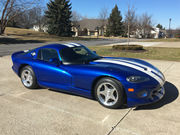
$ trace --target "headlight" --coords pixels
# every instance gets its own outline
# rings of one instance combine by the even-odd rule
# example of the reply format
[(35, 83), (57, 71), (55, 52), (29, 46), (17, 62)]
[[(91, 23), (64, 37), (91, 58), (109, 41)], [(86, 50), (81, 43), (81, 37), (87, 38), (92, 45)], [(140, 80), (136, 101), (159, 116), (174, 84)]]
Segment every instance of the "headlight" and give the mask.
[(127, 77), (127, 81), (133, 83), (139, 83), (149, 81), (150, 79), (146, 77), (138, 76), (129, 76), (131, 77)]

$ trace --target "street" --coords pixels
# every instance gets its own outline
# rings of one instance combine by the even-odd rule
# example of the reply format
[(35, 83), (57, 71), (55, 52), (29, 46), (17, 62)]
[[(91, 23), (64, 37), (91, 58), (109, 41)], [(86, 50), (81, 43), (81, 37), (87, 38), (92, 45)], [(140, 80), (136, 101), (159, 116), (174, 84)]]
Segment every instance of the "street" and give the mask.
[[(97, 39), (97, 40), (81, 41), (77, 40), (79, 41), (61, 41), (57, 42), (41, 43), (34, 43), (18, 44), (4, 44), (0, 45), (0, 57), (7, 55), (9, 55), (13, 53), (14, 52), (24, 50), (31, 49), (45, 45), (55, 43), (60, 43), (73, 42), (80, 43), (87, 46), (103, 45), (106, 45), (116, 43), (122, 43), (127, 42), (127, 39)], [(141, 41), (141, 39), (131, 39), (131, 41)]]

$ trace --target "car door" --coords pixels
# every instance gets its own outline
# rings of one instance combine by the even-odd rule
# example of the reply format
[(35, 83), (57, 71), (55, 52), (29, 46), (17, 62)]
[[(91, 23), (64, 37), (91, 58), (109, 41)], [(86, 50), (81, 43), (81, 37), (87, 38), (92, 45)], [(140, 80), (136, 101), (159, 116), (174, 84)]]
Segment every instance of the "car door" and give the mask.
[(69, 86), (71, 86), (71, 78), (72, 78), (70, 74), (60, 65), (62, 64), (58, 64), (57, 61), (55, 63), (51, 61), (54, 59), (57, 59), (59, 62), (59, 56), (57, 50), (52, 48), (41, 48), (38, 52), (37, 57), (34, 64), (33, 63), (38, 82), (40, 83), (40, 85), (51, 88), (60, 89), (68, 89)]

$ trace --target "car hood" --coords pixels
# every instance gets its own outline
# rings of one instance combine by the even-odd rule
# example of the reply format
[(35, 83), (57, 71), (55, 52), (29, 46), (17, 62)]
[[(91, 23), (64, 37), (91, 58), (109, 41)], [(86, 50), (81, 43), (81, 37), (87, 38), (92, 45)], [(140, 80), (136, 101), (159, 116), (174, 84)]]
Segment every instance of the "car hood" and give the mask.
[(151, 64), (142, 60), (131, 58), (123, 58), (119, 57), (121, 58), (113, 57), (106, 57), (93, 61), (94, 62), (97, 64), (102, 65), (106, 68), (117, 70), (118, 68), (122, 70), (128, 70), (128, 71), (132, 70), (132, 72), (135, 71), (144, 73), (149, 76), (153, 78), (157, 81), (159, 82), (159, 84), (163, 85), (165, 80), (164, 76), (161, 72), (161, 71)]

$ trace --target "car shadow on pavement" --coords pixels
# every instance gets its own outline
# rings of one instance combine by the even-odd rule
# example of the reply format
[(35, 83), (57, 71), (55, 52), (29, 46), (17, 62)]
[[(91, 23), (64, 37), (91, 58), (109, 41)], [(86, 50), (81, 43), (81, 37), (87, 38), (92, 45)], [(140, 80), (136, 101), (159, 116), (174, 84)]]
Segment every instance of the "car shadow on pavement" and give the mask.
[(65, 90), (59, 90), (48, 88), (48, 90), (54, 92), (68, 95), (78, 97), (84, 98), (89, 100), (93, 100), (96, 101), (96, 99), (92, 97), (93, 98), (85, 96), (73, 93), (64, 91)]
[(176, 100), (179, 95), (178, 88), (177, 90), (176, 86), (169, 82), (166, 82), (164, 86), (165, 90), (165, 94), (163, 98), (159, 101), (155, 103), (147, 105), (139, 106), (134, 109), (135, 110), (146, 110), (157, 109), (167, 104), (171, 103)]

